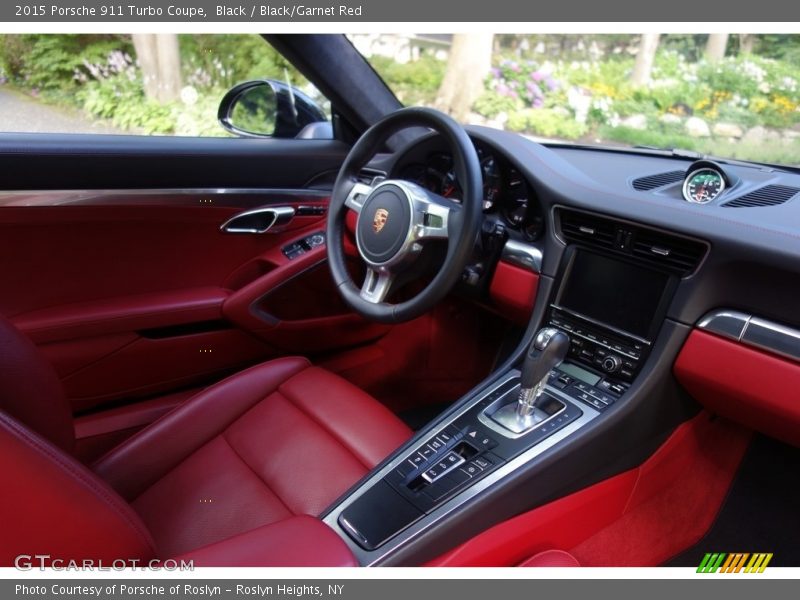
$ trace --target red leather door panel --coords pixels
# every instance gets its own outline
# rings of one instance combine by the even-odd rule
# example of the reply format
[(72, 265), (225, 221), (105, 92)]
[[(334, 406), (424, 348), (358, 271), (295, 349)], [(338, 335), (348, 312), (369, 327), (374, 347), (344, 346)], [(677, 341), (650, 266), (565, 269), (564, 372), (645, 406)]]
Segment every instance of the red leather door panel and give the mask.
[[(327, 340), (327, 345), (350, 344), (381, 334), (344, 310), (329, 321), (302, 318), (304, 313), (294, 313), (293, 328), (266, 321), (226, 320), (222, 305), (253, 284), (265, 293), (294, 276), (301, 283), (307, 262), (288, 260), (280, 250), (286, 244), (324, 228), (324, 216), (307, 210), (276, 233), (232, 235), (218, 231), (225, 220), (258, 202), (249, 194), (243, 206), (237, 195), (207, 198), (199, 195), (193, 203), (182, 193), (117, 193), (105, 204), (96, 202), (62, 206), (20, 206), (14, 202), (0, 202), (0, 242), (1, 311), (36, 342), (56, 367), (75, 410), (94, 409), (109, 401), (142, 398), (206, 383), (230, 372), (290, 351), (302, 353), (319, 347), (305, 342)], [(261, 201), (284, 206), (325, 206), (324, 197), (269, 191)], [(303, 298), (303, 306), (309, 317), (318, 317), (331, 298), (319, 293)], [(324, 258), (324, 250), (318, 249), (316, 263)], [(278, 301), (291, 302), (285, 294)], [(334, 335), (351, 330), (350, 336)]]

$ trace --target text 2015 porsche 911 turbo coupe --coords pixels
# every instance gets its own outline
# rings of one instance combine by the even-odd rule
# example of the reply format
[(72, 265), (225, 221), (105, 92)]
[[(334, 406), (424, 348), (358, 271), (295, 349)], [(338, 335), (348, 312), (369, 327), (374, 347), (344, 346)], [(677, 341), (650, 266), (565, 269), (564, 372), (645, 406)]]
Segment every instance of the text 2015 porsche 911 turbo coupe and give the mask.
[[(96, 563), (193, 560), (196, 566), (417, 566), (697, 566), (707, 552), (771, 553), (771, 565), (797, 565), (797, 445), (800, 441), (800, 171), (796, 168), (659, 150), (537, 142), (516, 133), (460, 123), (432, 108), (404, 107), (345, 36), (271, 35), (268, 41), (331, 101), (331, 120), (310, 98), (280, 82), (250, 81), (231, 90), (220, 108), (221, 124), (238, 137), (221, 138), (0, 133), (0, 471), (4, 476), (0, 564), (19, 566), (19, 556)], [(259, 137), (245, 122), (274, 112), (275, 136)]]

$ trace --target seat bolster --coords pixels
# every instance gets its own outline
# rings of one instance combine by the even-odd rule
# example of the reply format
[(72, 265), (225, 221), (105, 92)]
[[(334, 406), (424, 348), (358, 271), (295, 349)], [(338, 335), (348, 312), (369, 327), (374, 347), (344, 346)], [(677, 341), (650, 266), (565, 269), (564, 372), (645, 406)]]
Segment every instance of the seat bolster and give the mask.
[(133, 500), (200, 447), (222, 432), (244, 413), (277, 389), (285, 381), (310, 366), (305, 358), (290, 357), (267, 362), (238, 373), (192, 397), (180, 406), (110, 451), (93, 465), (93, 470), (129, 502)]
[(5, 479), (5, 489), (0, 495), (0, 514), (4, 515), (0, 534), (0, 567), (12, 566), (19, 555), (46, 555), (45, 564), (53, 565), (56, 560), (68, 562), (91, 559), (109, 564), (115, 560), (153, 560), (156, 555), (153, 540), (139, 516), (109, 486), (76, 460), (0, 410), (0, 469)]
[(192, 560), (195, 567), (343, 567), (359, 566), (354, 556), (342, 539), (329, 527), (318, 519), (305, 515), (301, 515), (275, 522), (200, 548), (176, 557), (177, 562)]

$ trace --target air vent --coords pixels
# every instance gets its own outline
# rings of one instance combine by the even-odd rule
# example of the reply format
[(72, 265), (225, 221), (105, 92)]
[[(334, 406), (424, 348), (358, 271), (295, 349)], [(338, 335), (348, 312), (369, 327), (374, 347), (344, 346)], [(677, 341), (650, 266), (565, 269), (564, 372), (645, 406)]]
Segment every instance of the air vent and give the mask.
[(757, 207), (778, 205), (786, 202), (791, 199), (799, 193), (800, 189), (792, 187), (779, 185), (768, 185), (751, 192), (741, 197), (726, 203), (722, 206), (729, 207)]
[(706, 252), (706, 245), (696, 241), (644, 228), (638, 228), (631, 244), (631, 255), (681, 275), (687, 275), (694, 271), (702, 260)]
[(708, 246), (702, 242), (648, 228), (582, 212), (561, 209), (558, 211), (561, 234), (565, 241), (626, 255), (637, 260), (685, 277), (695, 271), (704, 257)]
[(641, 177), (633, 180), (632, 184), (634, 189), (638, 191), (647, 191), (675, 183), (683, 179), (685, 175), (685, 171), (672, 171), (668, 172)]

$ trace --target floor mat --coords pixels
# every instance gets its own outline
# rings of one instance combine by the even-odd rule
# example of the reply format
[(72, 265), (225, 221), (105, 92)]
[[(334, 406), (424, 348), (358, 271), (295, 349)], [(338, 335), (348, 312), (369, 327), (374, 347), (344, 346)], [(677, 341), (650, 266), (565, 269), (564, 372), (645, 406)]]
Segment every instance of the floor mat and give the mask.
[(764, 436), (758, 436), (754, 440), (744, 459), (734, 482), (720, 512), (710, 530), (697, 544), (669, 561), (665, 566), (698, 566), (706, 552), (762, 552), (774, 554), (769, 566), (800, 566), (800, 545), (797, 538), (800, 527), (800, 485), (800, 450)]

